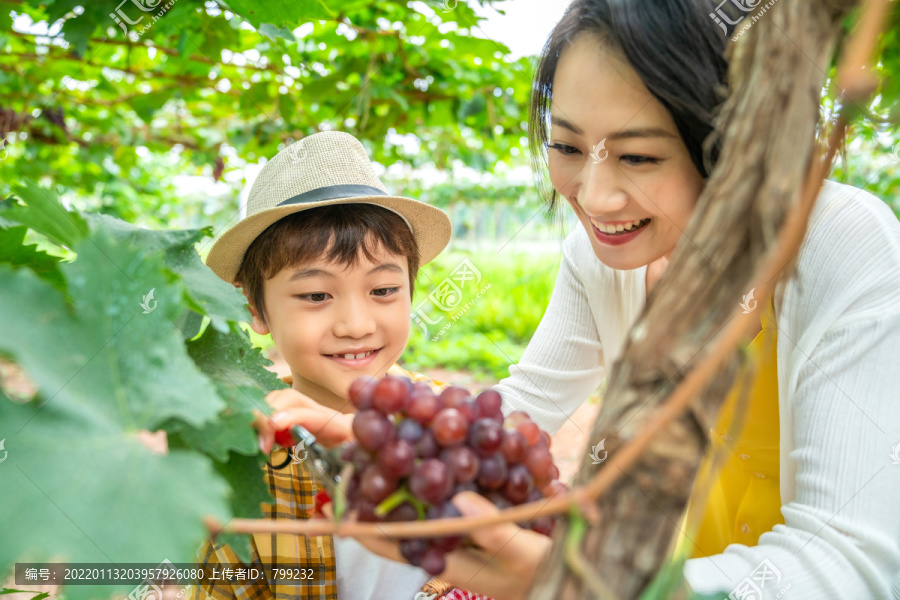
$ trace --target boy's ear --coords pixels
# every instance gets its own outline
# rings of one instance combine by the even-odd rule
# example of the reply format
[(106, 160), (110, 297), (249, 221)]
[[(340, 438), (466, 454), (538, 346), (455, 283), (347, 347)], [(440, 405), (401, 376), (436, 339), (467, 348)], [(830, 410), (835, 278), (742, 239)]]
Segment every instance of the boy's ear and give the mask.
[[(252, 316), (251, 327), (256, 334), (265, 335), (271, 333), (263, 321), (255, 307), (254, 307), (245, 290), (241, 289), (242, 294), (244, 295), (248, 302), (248, 308)], [(239, 287), (237, 284), (235, 287)]]

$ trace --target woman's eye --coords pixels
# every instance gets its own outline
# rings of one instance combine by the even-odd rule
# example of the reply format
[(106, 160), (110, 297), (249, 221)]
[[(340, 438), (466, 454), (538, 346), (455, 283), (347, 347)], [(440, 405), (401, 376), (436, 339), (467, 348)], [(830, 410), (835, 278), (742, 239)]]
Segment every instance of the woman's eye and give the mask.
[(387, 297), (393, 294), (398, 292), (400, 288), (398, 287), (386, 287), (382, 288), (378, 288), (372, 291), (372, 294), (378, 297)]
[(321, 303), (328, 299), (329, 294), (325, 293), (310, 293), (306, 294), (302, 294), (295, 296), (299, 299), (308, 301), (314, 303)]
[(571, 146), (559, 143), (549, 144), (548, 148), (558, 151), (565, 155), (571, 155), (579, 152), (577, 149)]
[(623, 155), (621, 159), (633, 165), (652, 164), (656, 164), (660, 162), (659, 159), (654, 158), (646, 156), (634, 155)]

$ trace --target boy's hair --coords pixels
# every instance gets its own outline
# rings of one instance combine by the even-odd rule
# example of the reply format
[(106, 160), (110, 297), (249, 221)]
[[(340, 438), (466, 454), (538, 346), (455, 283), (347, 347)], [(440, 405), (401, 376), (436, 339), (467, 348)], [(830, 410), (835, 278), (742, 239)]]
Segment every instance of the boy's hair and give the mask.
[(420, 262), (419, 249), (412, 232), (402, 217), (392, 211), (376, 205), (355, 203), (324, 206), (294, 213), (277, 221), (262, 232), (248, 247), (234, 281), (243, 288), (251, 304), (258, 312), (263, 322), (267, 324), (264, 295), (264, 283), (282, 270), (306, 262), (323, 259), (350, 267), (357, 263), (361, 251), (369, 261), (374, 261), (373, 250), (377, 248), (407, 257), (411, 297)]

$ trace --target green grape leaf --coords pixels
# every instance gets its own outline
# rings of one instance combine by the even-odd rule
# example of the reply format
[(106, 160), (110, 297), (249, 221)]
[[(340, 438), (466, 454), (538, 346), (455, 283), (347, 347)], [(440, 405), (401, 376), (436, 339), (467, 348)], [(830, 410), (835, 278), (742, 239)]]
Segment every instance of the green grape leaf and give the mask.
[(204, 322), (204, 316), (190, 309), (186, 309), (182, 311), (181, 315), (174, 320), (175, 324), (182, 333), (185, 340), (193, 339), (200, 331)]
[(26, 179), (24, 185), (12, 186), (15, 193), (26, 202), (27, 206), (15, 205), (3, 212), (4, 218), (25, 226), (45, 236), (52, 241), (57, 244), (72, 248), (77, 242), (88, 234), (88, 228), (83, 218), (76, 213), (67, 211), (50, 191), (37, 185), (33, 180)]
[(87, 214), (86, 218), (92, 230), (102, 230), (110, 232), (118, 242), (151, 253), (164, 252), (166, 264), (174, 275), (180, 278), (185, 287), (188, 305), (196, 311), (210, 317), (215, 328), (224, 332), (230, 330), (227, 321), (246, 321), (249, 317), (244, 297), (237, 289), (221, 280), (201, 260), (193, 245), (212, 233), (210, 228), (199, 230), (172, 230), (158, 231), (137, 227), (118, 219), (103, 214)]
[[(0, 438), (6, 438), (7, 457), (0, 469), (0, 487), (4, 492), (0, 510), (4, 542), (0, 547), (0, 571), (5, 571), (15, 562), (158, 563), (167, 558), (173, 562), (192, 562), (207, 533), (201, 521), (206, 515), (225, 522), (229, 517), (228, 488), (209, 459), (189, 451), (174, 450), (165, 455), (152, 454), (137, 438), (136, 432), (124, 430), (116, 414), (98, 402), (74, 402), (57, 398), (38, 409), (36, 402), (20, 405), (0, 399)], [(120, 586), (71, 585), (64, 588), (67, 600), (87, 600), (129, 590)]]
[[(230, 485), (233, 492), (230, 498), (231, 511), (235, 518), (249, 518), (258, 519), (264, 517), (260, 504), (261, 502), (274, 503), (265, 480), (263, 455), (258, 452), (252, 456), (247, 456), (231, 453), (224, 462), (214, 462), (214, 468)], [(244, 534), (223, 533), (216, 537), (216, 544), (227, 544), (244, 564), (251, 565), (250, 535)]]
[(220, 461), (227, 460), (229, 451), (247, 455), (259, 454), (258, 442), (252, 424), (254, 417), (253, 408), (267, 415), (270, 411), (265, 399), (265, 394), (274, 389), (288, 387), (272, 373), (265, 369), (265, 364), (273, 364), (263, 357), (259, 349), (252, 346), (246, 333), (235, 326), (228, 334), (223, 334), (210, 327), (196, 340), (188, 343), (188, 353), (203, 372), (215, 383), (218, 394), (226, 401), (226, 409), (215, 423), (197, 427), (179, 422), (170, 425), (171, 431), (178, 431), (189, 445), (202, 451)]
[(176, 417), (198, 426), (212, 418), (225, 407), (211, 383), (189, 359), (181, 336), (172, 321), (181, 311), (182, 290), (167, 281), (161, 256), (148, 256), (116, 244), (101, 232), (75, 245), (78, 260), (61, 266), (72, 306), (50, 285), (24, 269), (12, 273), (7, 266), (0, 266), (0, 315), (4, 315), (4, 335), (0, 340), (0, 350), (15, 359), (50, 402), (102, 405), (126, 429), (154, 429), (167, 418)]
[(24, 245), (24, 240), (27, 228), (22, 226), (7, 228), (0, 228), (0, 263), (5, 263), (15, 267), (26, 266), (42, 279), (48, 282), (62, 292), (65, 286), (62, 276), (58, 268), (60, 259), (37, 249), (35, 244)]
[(264, 23), (258, 28), (258, 32), (262, 35), (273, 40), (280, 38), (293, 42), (296, 41), (295, 37), (288, 27), (282, 28), (276, 27), (270, 23)]

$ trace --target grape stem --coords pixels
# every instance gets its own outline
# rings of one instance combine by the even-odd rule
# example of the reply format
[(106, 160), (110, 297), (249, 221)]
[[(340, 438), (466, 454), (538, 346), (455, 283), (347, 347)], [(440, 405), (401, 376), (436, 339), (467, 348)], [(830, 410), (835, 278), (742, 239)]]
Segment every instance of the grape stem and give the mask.
[(426, 504), (417, 498), (409, 491), (408, 487), (404, 484), (378, 505), (375, 510), (375, 514), (380, 517), (384, 517), (395, 508), (407, 501), (411, 503), (417, 510), (419, 520), (424, 520), (426, 512)]

